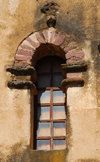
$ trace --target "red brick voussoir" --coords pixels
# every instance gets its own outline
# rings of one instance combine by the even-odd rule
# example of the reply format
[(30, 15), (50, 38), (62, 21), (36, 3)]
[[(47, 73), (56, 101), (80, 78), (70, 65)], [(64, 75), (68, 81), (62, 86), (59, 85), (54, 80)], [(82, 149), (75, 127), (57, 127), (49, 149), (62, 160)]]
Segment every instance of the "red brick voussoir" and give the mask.
[(62, 48), (60, 49), (63, 49), (72, 41), (74, 40), (70, 37), (66, 38), (65, 40), (60, 47)]
[[(52, 44), (56, 46), (58, 46), (64, 51), (61, 53), (56, 55), (62, 57), (67, 60), (66, 61), (67, 64), (71, 64), (84, 63), (85, 61), (83, 59), (84, 55), (85, 55), (83, 51), (82, 52), (80, 48), (77, 48), (78, 46), (76, 42), (75, 42), (71, 36), (66, 33), (55, 28), (50, 28), (46, 29), (33, 33), (24, 40), (20, 45), (16, 52), (14, 65), (29, 65), (34, 63), (34, 65), (36, 64), (37, 60), (42, 58), (45, 54), (41, 53), (41, 56), (37, 54), (37, 51), (35, 54), (36, 49), (42, 44), (48, 44), (48, 43)], [(44, 49), (44, 53), (46, 53), (45, 51)]]
[(43, 33), (44, 37), (46, 41), (47, 43), (49, 38), (48, 34), (48, 30), (44, 30)]
[(27, 45), (23, 44), (22, 43), (19, 47), (22, 49), (27, 50), (33, 51), (35, 50)]
[(34, 51), (28, 51), (25, 49), (26, 50), (22, 49), (18, 49), (16, 53), (16, 54), (20, 55), (31, 56), (34, 54)]
[(30, 38), (29, 37), (25, 39), (35, 48), (35, 49), (39, 47), (41, 45), (38, 44)]
[(62, 43), (63, 43), (65, 36), (66, 38), (66, 33), (60, 32), (57, 36), (53, 44), (58, 46)]
[(77, 52), (69, 53), (65, 54), (66, 58), (67, 59), (68, 59), (74, 56), (77, 57), (84, 57), (84, 55), (85, 55), (83, 51), (81, 51)]
[(81, 59), (69, 59), (65, 62), (67, 62), (67, 64), (74, 64), (81, 63), (85, 63), (85, 60)]
[(71, 50), (75, 49), (76, 47), (77, 49), (77, 45), (75, 46), (74, 44), (73, 46), (69, 46), (64, 49), (64, 52), (67, 53)]
[(41, 35), (37, 33), (36, 32), (36, 37), (39, 42), (41, 43), (45, 43), (45, 41)]
[(24, 61), (30, 61), (32, 58), (32, 56), (25, 56), (27, 55), (23, 56), (25, 55), (20, 55), (16, 54), (15, 59), (15, 60), (19, 61), (17, 60)]
[(14, 66), (28, 66), (32, 64), (27, 61), (15, 61), (14, 64)]
[(55, 30), (51, 29), (50, 34), (50, 39), (49, 43), (52, 43), (53, 39), (55, 35)]

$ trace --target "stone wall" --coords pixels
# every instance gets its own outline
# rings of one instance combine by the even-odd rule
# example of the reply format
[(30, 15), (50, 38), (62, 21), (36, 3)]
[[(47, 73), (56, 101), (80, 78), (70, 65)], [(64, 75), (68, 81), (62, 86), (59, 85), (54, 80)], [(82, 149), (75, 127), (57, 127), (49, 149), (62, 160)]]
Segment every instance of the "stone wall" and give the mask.
[(8, 88), (7, 84), (10, 79), (11, 75), (9, 72), (6, 72), (6, 66), (13, 64), (16, 51), (19, 45), (22, 41), (25, 38), (33, 32), (34, 32), (47, 27), (46, 25), (45, 16), (41, 11), (40, 8), (51, 0), (0, 0), (1, 9), (0, 12), (0, 35), (1, 33), (0, 42), (0, 75), (1, 73), (0, 82), (0, 148), (0, 161), (3, 162), (32, 162), (54, 162), (58, 161), (63, 162), (100, 162), (100, 100), (100, 93), (99, 83), (100, 79), (100, 67), (99, 62), (100, 58), (100, 54), (98, 50), (98, 46), (100, 42), (100, 10), (99, 8), (100, 4), (100, 0), (73, 0), (56, 0), (54, 1), (60, 5), (59, 11), (57, 13), (57, 21), (56, 28), (69, 34), (80, 46), (83, 50), (85, 54), (85, 60), (88, 64), (88, 70), (82, 74), (85, 81), (84, 87), (72, 87), (68, 88), (67, 93), (67, 114), (68, 118), (67, 129), (68, 146), (66, 150), (58, 151), (41, 151), (39, 152), (30, 150), (30, 90), (22, 89), (24, 90), (10, 89)]

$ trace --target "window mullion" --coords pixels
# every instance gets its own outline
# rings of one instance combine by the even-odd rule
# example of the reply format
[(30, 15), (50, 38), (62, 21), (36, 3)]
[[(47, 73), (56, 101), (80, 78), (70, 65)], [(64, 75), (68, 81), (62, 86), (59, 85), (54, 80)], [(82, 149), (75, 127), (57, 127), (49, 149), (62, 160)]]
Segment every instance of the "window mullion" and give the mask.
[(50, 82), (51, 88), (50, 92), (51, 94), (50, 107), (50, 113), (51, 127), (51, 134), (50, 145), (50, 149), (53, 149), (53, 137), (52, 139), (53, 135), (53, 120), (52, 122), (53, 118), (53, 88), (52, 90), (53, 82), (53, 72), (52, 74), (53, 68), (53, 64), (51, 60), (51, 69), (50, 70), (51, 74), (51, 78)]
[(50, 113), (51, 127), (51, 135), (50, 144), (50, 148), (53, 149), (53, 138), (52, 140), (53, 134), (53, 120), (52, 122), (53, 118), (53, 90), (52, 87), (50, 92), (51, 94), (50, 107)]

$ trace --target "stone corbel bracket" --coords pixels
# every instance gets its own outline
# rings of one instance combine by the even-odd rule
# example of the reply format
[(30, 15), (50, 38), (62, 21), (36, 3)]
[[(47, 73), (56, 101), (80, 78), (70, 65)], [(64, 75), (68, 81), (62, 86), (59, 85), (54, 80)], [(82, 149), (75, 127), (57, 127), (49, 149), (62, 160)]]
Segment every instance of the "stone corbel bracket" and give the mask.
[(82, 72), (86, 71), (88, 66), (87, 65), (86, 63), (80, 63), (76, 64), (62, 64), (61, 66), (64, 79), (65, 77), (66, 79), (63, 80), (61, 84), (62, 85), (62, 89), (63, 93), (66, 93), (68, 87), (70, 86), (82, 84), (81, 85), (85, 84), (84, 83), (84, 79), (81, 77), (75, 77), (67, 78), (69, 77), (66, 78), (66, 74), (69, 73), (73, 73), (74, 74), (78, 72)]
[(7, 65), (6, 70), (12, 74), (12, 80), (8, 82), (8, 87), (10, 88), (23, 89), (30, 88), (35, 96), (37, 94), (37, 90), (36, 87), (34, 83), (36, 82), (37, 78), (36, 71), (34, 67), (30, 66), (8, 66)]

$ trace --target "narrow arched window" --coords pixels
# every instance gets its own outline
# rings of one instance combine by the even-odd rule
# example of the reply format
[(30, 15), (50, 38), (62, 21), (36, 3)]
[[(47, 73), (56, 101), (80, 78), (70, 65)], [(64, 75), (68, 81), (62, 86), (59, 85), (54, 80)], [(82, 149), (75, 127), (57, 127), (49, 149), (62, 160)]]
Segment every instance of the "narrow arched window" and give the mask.
[(34, 149), (41, 150), (51, 150), (65, 149), (66, 147), (66, 112), (65, 105), (66, 107), (65, 100), (65, 94), (62, 92), (61, 87), (61, 82), (63, 79), (63, 78), (61, 70), (61, 64), (64, 63), (64, 60), (60, 59), (62, 58), (52, 56), (52, 57), (49, 56), (38, 61), (36, 65), (36, 69), (38, 77), (37, 82), (38, 95), (35, 97), (34, 102)]

